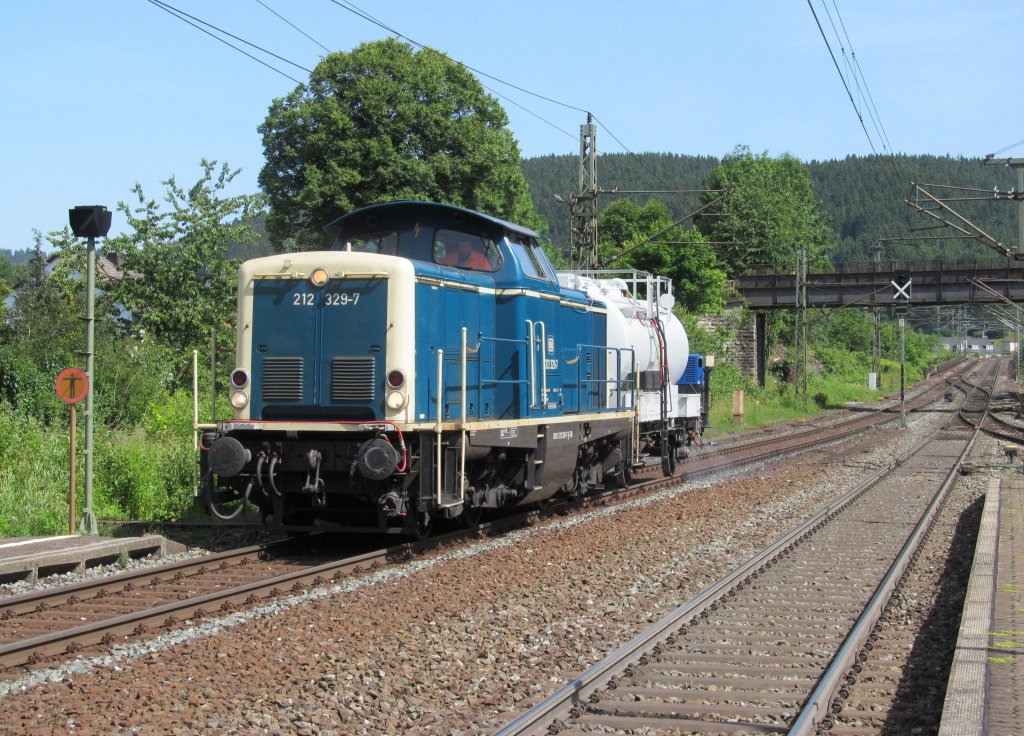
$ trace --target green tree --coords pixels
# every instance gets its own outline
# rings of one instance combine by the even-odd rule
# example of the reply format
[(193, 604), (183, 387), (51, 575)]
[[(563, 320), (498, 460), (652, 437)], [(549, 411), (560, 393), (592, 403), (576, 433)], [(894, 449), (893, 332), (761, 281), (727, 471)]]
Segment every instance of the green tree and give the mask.
[[(755, 156), (744, 146), (739, 146), (710, 173), (704, 188), (729, 190), (729, 196), (714, 209), (723, 216), (701, 215), (696, 220), (697, 229), (714, 242), (730, 276), (734, 276), (758, 266), (777, 272), (793, 272), (796, 262), (796, 251), (802, 247), (806, 249), (809, 267), (826, 267), (834, 238), (820, 204), (813, 194), (811, 178), (805, 165), (789, 153), (773, 160), (766, 152)], [(718, 195), (706, 192), (701, 197), (706, 203)]]
[[(10, 293), (12, 288), (17, 285), (22, 278), (25, 272), (24, 268), (17, 265), (6, 255), (0, 254), (0, 305), (1, 305)], [(0, 306), (0, 315), (2, 313), (2, 306)]]
[(266, 162), (258, 178), (271, 206), (266, 225), (273, 245), (280, 250), (327, 246), (331, 238), (322, 230), (327, 223), (353, 208), (392, 199), (426, 199), (470, 208), (536, 228), (543, 222), (534, 214), (525, 178), (521, 171), (518, 145), (507, 127), (507, 116), (500, 105), (465, 68), (433, 49), (414, 50), (411, 46), (389, 38), (360, 45), (350, 53), (338, 52), (326, 56), (312, 72), (309, 82), (273, 102), (261, 128)]
[(43, 236), (36, 230), (34, 256), (27, 264), (24, 278), (14, 297), (9, 326), (11, 337), (10, 343), (43, 371), (53, 371), (54, 378), (60, 369), (69, 365), (76, 349), (81, 350), (83, 346), (76, 340), (82, 312), (76, 300), (73, 285), (60, 275), (52, 276), (48, 273), (47, 258), (42, 248)]
[[(223, 196), (223, 191), (240, 171), (204, 159), (201, 163), (203, 174), (188, 190), (178, 185), (173, 176), (164, 182), (166, 210), (147, 197), (138, 183), (131, 189), (137, 200), (134, 207), (119, 201), (117, 209), (126, 218), (129, 232), (106, 240), (103, 252), (118, 261), (124, 275), (103, 286), (116, 310), (116, 317), (128, 331), (150, 334), (162, 344), (181, 353), (207, 344), (210, 329), (234, 320), (238, 260), (226, 257), (228, 243), (247, 243), (253, 239), (250, 222), (263, 203), (260, 195)], [(83, 264), (83, 253), (80, 245), (67, 255), (70, 263)]]
[(604, 264), (613, 261), (614, 268), (633, 268), (672, 278), (675, 297), (680, 305), (688, 311), (697, 313), (713, 311), (721, 306), (725, 275), (712, 248), (699, 232), (674, 225), (666, 206), (658, 200), (650, 200), (642, 206), (629, 199), (619, 199), (608, 205), (600, 214), (598, 227), (599, 257)]

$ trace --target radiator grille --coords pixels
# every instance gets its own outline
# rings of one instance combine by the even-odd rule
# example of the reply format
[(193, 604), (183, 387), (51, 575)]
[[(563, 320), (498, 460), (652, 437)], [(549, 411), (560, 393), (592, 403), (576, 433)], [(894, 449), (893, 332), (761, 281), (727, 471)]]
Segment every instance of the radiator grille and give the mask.
[(366, 402), (374, 400), (375, 392), (375, 356), (348, 356), (346, 357), (334, 357), (331, 362), (331, 389), (330, 394), (332, 402), (343, 401), (353, 401)]
[(303, 357), (268, 357), (263, 359), (263, 375), (262, 398), (264, 402), (294, 402), (303, 400)]

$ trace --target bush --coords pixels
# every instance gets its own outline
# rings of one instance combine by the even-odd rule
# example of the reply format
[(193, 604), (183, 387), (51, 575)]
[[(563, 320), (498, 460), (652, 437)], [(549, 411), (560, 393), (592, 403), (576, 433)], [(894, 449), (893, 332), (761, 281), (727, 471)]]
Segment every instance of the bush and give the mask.
[[(118, 430), (96, 425), (94, 439), (94, 486), (93, 511), (97, 518), (159, 521), (178, 518), (191, 506), (193, 470), (191, 397), (182, 391), (150, 403), (139, 426), (131, 430)], [(66, 533), (69, 526), (69, 438), (67, 426), (60, 427), (58, 422), (50, 427), (0, 401), (0, 537)], [(77, 513), (80, 519), (84, 506), (84, 432), (78, 432)]]
[(96, 479), (97, 505), (102, 508), (104, 517), (159, 521), (177, 518), (191, 503), (191, 444), (173, 442), (138, 429), (129, 433), (104, 432), (103, 442), (97, 442), (96, 466), (98, 470)]
[(143, 520), (165, 520), (177, 518), (191, 505), (194, 461), (192, 451), (192, 396), (183, 390), (170, 395), (159, 396), (147, 406), (139, 426), (130, 431), (106, 432), (102, 451), (97, 444), (97, 468), (102, 461), (103, 473), (101, 492), (109, 506), (105, 513), (109, 517)]
[(69, 493), (70, 453), (68, 433), (46, 429), (39, 421), (14, 410), (10, 405), (0, 401), (0, 537), (67, 533), (69, 526)]
[(55, 381), (57, 374), (50, 375), (39, 369), (31, 359), (11, 345), (0, 347), (0, 399), (21, 415), (33, 417), (45, 424), (55, 420), (62, 413), (66, 415), (67, 411), (55, 393)]

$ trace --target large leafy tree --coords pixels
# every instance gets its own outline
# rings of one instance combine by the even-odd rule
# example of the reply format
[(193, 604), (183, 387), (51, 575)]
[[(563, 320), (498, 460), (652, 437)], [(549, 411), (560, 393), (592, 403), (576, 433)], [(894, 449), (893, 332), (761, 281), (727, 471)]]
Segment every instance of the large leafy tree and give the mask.
[(658, 200), (651, 200), (642, 205), (628, 199), (618, 199), (604, 208), (599, 217), (599, 257), (603, 263), (613, 262), (613, 268), (634, 268), (669, 277), (673, 280), (673, 289), (678, 302), (689, 312), (707, 312), (720, 308), (725, 274), (714, 251), (699, 232), (674, 225), (666, 206)]
[(266, 161), (258, 179), (271, 204), (267, 226), (273, 245), (280, 249), (322, 247), (331, 241), (322, 228), (330, 221), (355, 207), (400, 198), (434, 200), (474, 209), (535, 227), (541, 222), (534, 212), (520, 164), (519, 148), (507, 126), (507, 116), (500, 105), (465, 68), (440, 53), (426, 48), (419, 51), (392, 38), (360, 45), (350, 53), (338, 52), (325, 57), (312, 72), (309, 82), (273, 102), (261, 128)]
[[(718, 252), (731, 277), (758, 267), (792, 273), (796, 264), (796, 251), (802, 247), (806, 249), (808, 266), (826, 267), (834, 238), (820, 202), (814, 197), (811, 178), (805, 164), (788, 154), (772, 159), (766, 152), (755, 156), (745, 146), (740, 146), (709, 174), (705, 189), (729, 190), (729, 196), (712, 210), (717, 214), (700, 216), (695, 220), (698, 228), (710, 241), (715, 241)], [(706, 203), (718, 195), (706, 192), (702, 197)]]
[[(103, 251), (118, 261), (124, 277), (107, 282), (103, 288), (118, 309), (117, 317), (128, 330), (150, 334), (162, 343), (183, 352), (207, 344), (210, 329), (234, 319), (238, 260), (226, 257), (229, 243), (249, 243), (255, 238), (250, 222), (263, 204), (260, 195), (224, 196), (224, 191), (239, 171), (204, 159), (201, 163), (203, 173), (195, 184), (187, 188), (180, 186), (173, 175), (165, 181), (164, 208), (146, 196), (139, 183), (131, 190), (137, 199), (133, 206), (119, 201), (117, 208), (127, 221), (128, 232), (105, 241)], [(69, 250), (67, 262), (82, 265), (81, 247)]]

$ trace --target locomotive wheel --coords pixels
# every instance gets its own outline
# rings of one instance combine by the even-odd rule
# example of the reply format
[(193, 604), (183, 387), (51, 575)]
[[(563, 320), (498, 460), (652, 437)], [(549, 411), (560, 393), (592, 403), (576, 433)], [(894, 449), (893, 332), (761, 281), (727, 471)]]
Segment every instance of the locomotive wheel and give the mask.
[(469, 529), (474, 529), (480, 524), (483, 513), (483, 506), (471, 506), (464, 502), (462, 511), (458, 518), (463, 527)]
[(411, 513), (407, 519), (407, 530), (412, 537), (418, 541), (424, 540), (430, 537), (433, 529), (434, 519), (432, 514), (421, 509), (418, 505), (414, 505)]
[(605, 476), (605, 488), (611, 488), (615, 487), (620, 488), (625, 488), (632, 484), (632, 470), (628, 463), (623, 461), (614, 471)]

